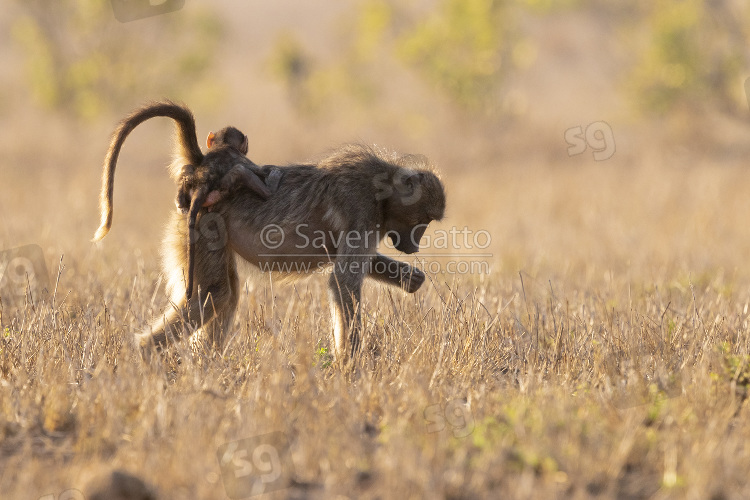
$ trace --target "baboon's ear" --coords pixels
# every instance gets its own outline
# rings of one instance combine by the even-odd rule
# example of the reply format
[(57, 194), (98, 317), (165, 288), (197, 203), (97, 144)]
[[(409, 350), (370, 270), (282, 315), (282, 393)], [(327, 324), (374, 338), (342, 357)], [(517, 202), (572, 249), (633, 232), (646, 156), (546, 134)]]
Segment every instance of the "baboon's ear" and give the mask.
[(214, 132), (210, 132), (208, 135), (207, 140), (207, 147), (210, 149), (214, 143), (215, 141), (216, 136)]
[(422, 190), (423, 179), (420, 172), (412, 172), (409, 176), (403, 179), (401, 188), (397, 188), (400, 195), (400, 205), (407, 206), (414, 204), (421, 198), (423, 189)]
[(243, 139), (242, 143), (240, 147), (242, 154), (247, 155), (249, 147), (247, 135), (243, 135)]

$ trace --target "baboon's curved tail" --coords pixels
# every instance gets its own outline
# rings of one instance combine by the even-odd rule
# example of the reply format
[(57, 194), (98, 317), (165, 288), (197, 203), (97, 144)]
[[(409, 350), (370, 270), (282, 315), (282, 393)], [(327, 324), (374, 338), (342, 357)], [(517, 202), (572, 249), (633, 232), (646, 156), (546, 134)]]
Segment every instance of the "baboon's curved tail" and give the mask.
[(121, 121), (115, 130), (104, 162), (101, 194), (100, 199), (101, 220), (100, 225), (92, 241), (99, 241), (109, 232), (112, 223), (113, 211), (114, 174), (117, 161), (121, 148), (125, 140), (135, 127), (148, 119), (156, 117), (168, 117), (175, 121), (180, 152), (184, 159), (193, 165), (199, 165), (203, 159), (203, 155), (198, 144), (194, 117), (192, 113), (187, 107), (164, 100), (147, 105), (133, 112)]

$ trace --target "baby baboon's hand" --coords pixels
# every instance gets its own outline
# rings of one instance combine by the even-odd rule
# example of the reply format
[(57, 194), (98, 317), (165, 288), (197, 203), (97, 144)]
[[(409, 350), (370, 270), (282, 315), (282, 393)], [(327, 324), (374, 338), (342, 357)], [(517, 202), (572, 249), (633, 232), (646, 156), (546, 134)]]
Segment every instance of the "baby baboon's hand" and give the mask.
[(222, 191), (212, 190), (207, 196), (205, 201), (202, 206), (205, 207), (209, 207), (219, 202), (223, 198), (224, 194)]

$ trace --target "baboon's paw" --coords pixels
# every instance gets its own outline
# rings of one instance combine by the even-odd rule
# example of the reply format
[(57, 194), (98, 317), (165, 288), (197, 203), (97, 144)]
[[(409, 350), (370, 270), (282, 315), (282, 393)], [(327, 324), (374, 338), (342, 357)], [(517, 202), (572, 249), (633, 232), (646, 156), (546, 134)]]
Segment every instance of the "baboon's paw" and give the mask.
[(403, 289), (409, 293), (415, 293), (423, 284), (426, 278), (424, 272), (414, 266), (410, 273), (405, 273), (403, 277)]

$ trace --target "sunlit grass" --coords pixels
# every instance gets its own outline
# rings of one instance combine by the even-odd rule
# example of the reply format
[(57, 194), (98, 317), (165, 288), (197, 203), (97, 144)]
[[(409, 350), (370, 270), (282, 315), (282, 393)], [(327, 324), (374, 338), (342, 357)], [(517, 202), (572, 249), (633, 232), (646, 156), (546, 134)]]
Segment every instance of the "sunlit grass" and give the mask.
[[(146, 365), (128, 340), (167, 304), (158, 281), (157, 238), (169, 206), (169, 196), (147, 191), (163, 202), (160, 216), (138, 204), (126, 213), (117, 203), (114, 230), (98, 249), (89, 244), (97, 214), (82, 214), (87, 224), (53, 213), (50, 228), (36, 243), (44, 247), (53, 283), (60, 277), (54, 308), (49, 298), (19, 311), (4, 310), (0, 356), (0, 486), (7, 498), (34, 498), (83, 486), (93, 471), (116, 466), (133, 472), (158, 488), (164, 498), (226, 498), (217, 451), (223, 444), (280, 431), (288, 440), (294, 478), (276, 495), (330, 498), (340, 494), (360, 497), (537, 498), (604, 496), (622, 498), (741, 497), (747, 494), (748, 384), (750, 267), (745, 263), (750, 237), (742, 222), (750, 202), (742, 194), (747, 184), (740, 169), (639, 167), (627, 172), (583, 165), (576, 170), (539, 168), (516, 172), (446, 173), (448, 216), (440, 227), (484, 229), (492, 234), (491, 275), (433, 275), (414, 296), (373, 284), (365, 287), (363, 360), (354, 372), (342, 372), (332, 360), (325, 277), (315, 276), (292, 285), (269, 283), (268, 275), (253, 275), (244, 289), (231, 339), (223, 354), (192, 350), (187, 341)], [(52, 184), (33, 208), (13, 192), (7, 202), (26, 208), (16, 216), (33, 224), (61, 199)], [(4, 249), (31, 241), (41, 233), (19, 227), (1, 239)], [(125, 191), (137, 189), (124, 171), (118, 181)]]

